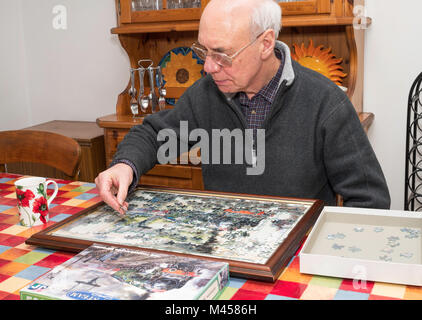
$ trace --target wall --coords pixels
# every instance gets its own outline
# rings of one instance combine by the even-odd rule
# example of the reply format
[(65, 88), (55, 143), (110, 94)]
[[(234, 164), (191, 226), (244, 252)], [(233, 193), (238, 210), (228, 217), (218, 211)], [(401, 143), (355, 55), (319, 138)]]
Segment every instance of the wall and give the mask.
[(406, 0), (398, 2), (393, 2), (382, 0), (366, 0), (367, 14), (374, 20), (366, 34), (365, 57), (365, 71), (364, 104), (365, 111), (374, 112), (375, 120), (368, 134), (385, 174), (392, 198), (392, 209), (404, 210), (405, 165), (406, 139), (407, 104), (410, 87), (415, 79), (422, 70), (422, 61), (421, 57), (422, 47), (421, 35), (422, 23), (420, 16), (422, 9), (422, 0)]
[(29, 125), (32, 117), (29, 101), (28, 89), (25, 41), (24, 37), (23, 26), (21, 3), (20, 1), (12, 1), (0, 0), (0, 40), (1, 38), (0, 62), (0, 129), (11, 129)]
[[(56, 119), (95, 121), (98, 117), (115, 112), (116, 97), (126, 86), (128, 79), (128, 59), (116, 36), (111, 34), (110, 29), (116, 25), (114, 0), (12, 0), (0, 0), (0, 21), (5, 27), (1, 28), (2, 48), (10, 39), (13, 46), (8, 45), (6, 50), (1, 50), (1, 69), (6, 68), (6, 73), (0, 72), (1, 95), (0, 106), (1, 110), (0, 129), (16, 129)], [(63, 5), (67, 11), (67, 29), (54, 29), (53, 22), (58, 13), (53, 13), (53, 8), (57, 5)], [(26, 98), (22, 95), (21, 91), (26, 91)]]
[[(114, 112), (117, 96), (126, 86), (128, 79), (128, 60), (115, 35), (111, 35), (110, 30), (115, 24), (115, 13), (114, 0), (0, 0), (0, 34), (2, 41), (0, 55), (0, 130), (16, 129), (55, 119), (94, 121), (98, 117)], [(407, 97), (412, 82), (422, 70), (422, 61), (420, 57), (422, 42), (420, 37), (422, 4), (421, 0), (407, 0), (396, 2), (381, 0), (366, 0), (367, 13), (373, 20), (372, 26), (367, 30), (365, 56), (365, 69), (364, 110), (375, 114), (375, 121), (369, 131), (369, 137), (384, 171), (391, 192), (393, 209), (403, 209)], [(55, 16), (52, 11), (53, 7), (60, 4), (67, 8), (67, 30), (55, 30), (52, 23)]]

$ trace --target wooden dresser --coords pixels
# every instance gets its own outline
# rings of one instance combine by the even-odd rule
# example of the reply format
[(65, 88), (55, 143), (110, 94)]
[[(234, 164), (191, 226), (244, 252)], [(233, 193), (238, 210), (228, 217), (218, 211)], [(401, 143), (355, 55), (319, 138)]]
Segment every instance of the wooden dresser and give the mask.
[[(98, 118), (96, 123), (104, 130), (106, 165), (110, 163), (119, 143), (132, 126), (142, 123), (143, 117), (135, 118), (131, 115), (129, 90), (130, 86), (129, 68), (138, 68), (139, 59), (152, 59), (156, 67), (160, 61), (170, 50), (179, 47), (190, 47), (193, 42), (197, 40), (200, 15), (208, 0), (201, 0), (201, 8), (166, 9), (167, 1), (163, 0), (163, 10), (137, 11), (138, 0), (115, 0), (116, 8), (117, 26), (111, 29), (111, 33), (117, 35), (123, 48), (127, 52), (130, 63), (127, 69), (129, 81), (125, 89), (117, 98), (116, 113)], [(287, 44), (294, 53), (294, 44), (307, 47), (311, 39), (316, 47), (330, 48), (335, 55), (342, 58), (341, 67), (346, 75), (341, 86), (347, 87), (347, 93), (353, 104), (366, 132), (374, 119), (374, 114), (363, 112), (363, 69), (364, 29), (360, 23), (365, 20), (353, 13), (355, 6), (364, 4), (363, 0), (304, 0), (292, 2), (279, 2), (283, 12), (282, 27), (279, 39)], [(203, 189), (201, 170), (199, 166), (179, 165), (158, 165), (141, 178), (140, 182), (144, 184), (194, 189)], [(167, 92), (166, 98), (179, 98), (187, 88), (180, 86), (166, 86)], [(139, 77), (135, 73), (135, 88), (139, 91)], [(148, 94), (150, 90), (147, 86), (144, 93)]]

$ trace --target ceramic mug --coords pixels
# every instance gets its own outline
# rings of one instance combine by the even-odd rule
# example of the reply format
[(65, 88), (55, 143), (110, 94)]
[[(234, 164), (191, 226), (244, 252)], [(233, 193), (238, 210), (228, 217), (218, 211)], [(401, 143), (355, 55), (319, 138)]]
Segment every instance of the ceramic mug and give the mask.
[[(20, 179), (15, 182), (16, 191), (16, 195), (18, 202), (18, 208), (20, 220), (20, 225), (30, 227), (48, 223), (49, 219), (48, 208), (52, 201), (56, 197), (58, 190), (58, 186), (56, 182), (52, 180), (46, 180), (46, 178), (38, 177), (32, 177), (28, 178), (24, 178)], [(47, 199), (47, 186), (52, 183), (55, 186), (53, 194)]]

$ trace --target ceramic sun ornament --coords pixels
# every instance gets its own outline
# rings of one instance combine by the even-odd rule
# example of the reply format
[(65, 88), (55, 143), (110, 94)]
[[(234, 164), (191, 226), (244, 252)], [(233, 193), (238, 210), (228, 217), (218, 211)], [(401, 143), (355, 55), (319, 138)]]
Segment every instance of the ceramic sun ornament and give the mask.
[(311, 39), (307, 48), (303, 42), (300, 46), (296, 44), (293, 44), (296, 53), (292, 53), (292, 58), (303, 66), (309, 68), (322, 74), (331, 80), (338, 85), (341, 86), (343, 78), (348, 74), (342, 72), (343, 69), (340, 65), (343, 59), (341, 58), (336, 58), (334, 54), (330, 52), (333, 50), (330, 48), (324, 49), (323, 45), (319, 45), (318, 47), (314, 47), (313, 41)]
[[(204, 75), (203, 64), (205, 63), (195, 55), (189, 47), (177, 47), (166, 53), (159, 62), (159, 66), (161, 67), (163, 84), (166, 88), (173, 87), (184, 87), (186, 88), (190, 86)], [(166, 98), (165, 100), (168, 105), (175, 105), (177, 98)]]
[(196, 81), (202, 77), (203, 68), (202, 61), (199, 61), (193, 57), (193, 53), (191, 49), (186, 47), (179, 47), (172, 50), (165, 55), (159, 64), (161, 67), (164, 80), (167, 87), (189, 87)]

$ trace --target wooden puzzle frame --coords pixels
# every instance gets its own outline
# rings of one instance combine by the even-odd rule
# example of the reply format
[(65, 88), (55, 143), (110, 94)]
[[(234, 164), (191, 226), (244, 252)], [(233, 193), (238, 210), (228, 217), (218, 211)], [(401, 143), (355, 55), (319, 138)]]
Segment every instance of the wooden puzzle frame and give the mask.
[[(240, 203), (244, 206), (251, 205), (250, 211), (228, 209), (224, 210), (224, 219), (229, 220), (234, 217), (257, 219), (262, 222), (275, 214), (265, 215), (261, 208), (259, 212), (253, 212), (253, 204), (267, 208), (269, 213), (273, 206), (291, 207), (293, 211), (303, 210), (303, 214), (294, 222), (290, 217), (291, 229), (287, 229), (285, 237), (274, 249), (265, 261), (257, 263), (249, 261), (247, 256), (238, 258), (228, 256), (220, 257), (193, 251), (180, 252), (180, 250), (174, 250), (167, 247), (155, 247), (131, 244), (127, 241), (100, 241), (96, 238), (88, 238), (88, 236), (59, 236), (60, 232), (66, 234), (67, 230), (82, 228), (89, 230), (90, 226), (83, 221), (96, 221), (95, 215), (104, 214), (113, 211), (103, 201), (45, 229), (31, 236), (25, 243), (53, 249), (75, 252), (80, 252), (94, 243), (166, 253), (177, 255), (228, 262), (231, 275), (241, 277), (273, 282), (278, 278), (282, 270), (287, 264), (298, 249), (305, 236), (317, 219), (323, 207), (323, 202), (318, 200), (252, 195), (222, 192), (190, 191), (171, 188), (138, 186), (133, 195), (133, 202), (128, 196), (129, 206), (139, 200), (139, 195), (152, 197), (156, 195), (172, 201), (182, 199), (190, 199), (204, 203), (223, 203), (226, 208), (228, 203)], [(182, 209), (171, 206), (172, 210), (165, 210), (166, 214), (170, 212), (168, 219), (164, 221), (164, 227), (167, 220), (171, 222), (180, 218), (186, 218)], [(112, 219), (122, 219), (112, 212), (108, 217)], [(124, 227), (129, 228), (136, 225), (129, 221)], [(248, 237), (239, 241), (247, 243)], [(157, 205), (166, 206), (156, 200)], [(233, 231), (224, 230), (226, 235)], [(219, 250), (218, 242), (214, 247)], [(135, 211), (140, 208), (134, 205)], [(241, 230), (242, 234), (249, 233)], [(271, 222), (271, 227), (275, 223)]]

